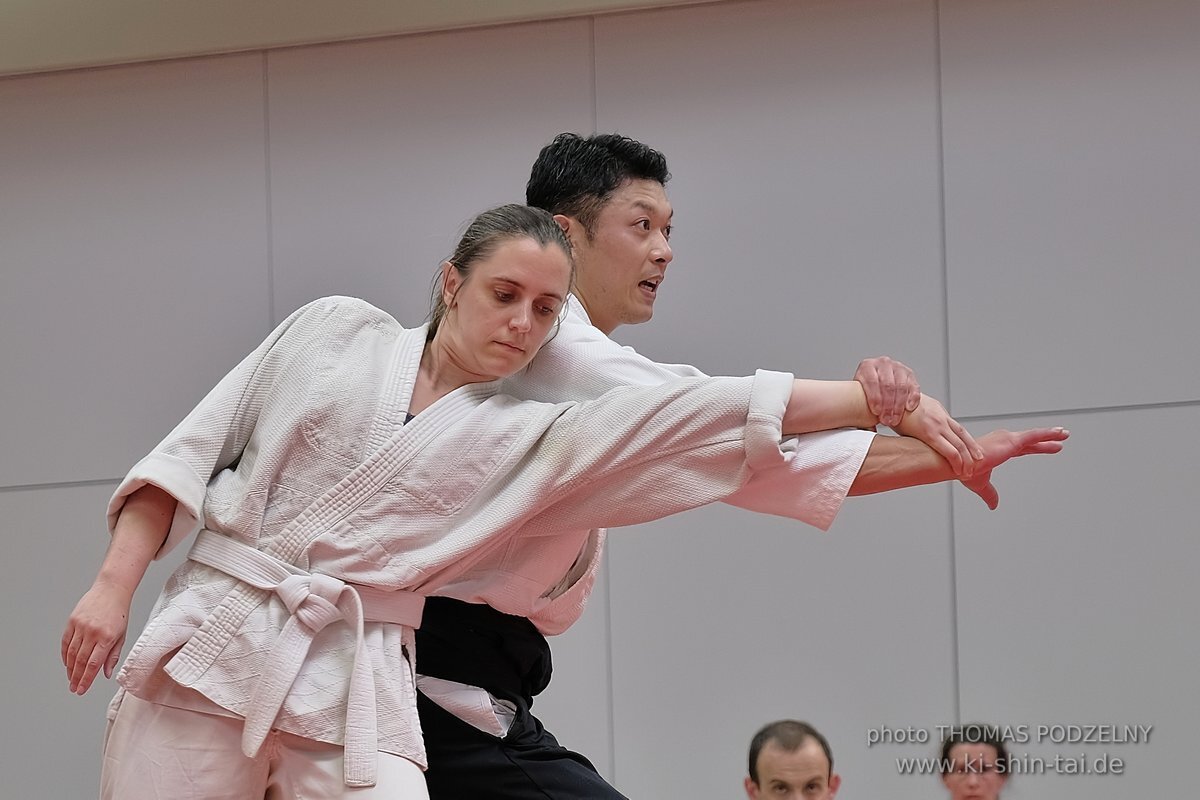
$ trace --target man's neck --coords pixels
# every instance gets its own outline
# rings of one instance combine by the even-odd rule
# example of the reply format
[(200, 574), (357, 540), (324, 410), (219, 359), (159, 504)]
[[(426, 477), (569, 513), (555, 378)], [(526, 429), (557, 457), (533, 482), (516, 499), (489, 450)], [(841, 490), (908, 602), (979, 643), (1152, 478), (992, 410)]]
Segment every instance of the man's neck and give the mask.
[(573, 294), (584, 310), (588, 318), (589, 322), (607, 336), (610, 336), (620, 323), (604, 319), (603, 316), (598, 314), (598, 309), (594, 313), (593, 306), (588, 302), (587, 298), (577, 287)]

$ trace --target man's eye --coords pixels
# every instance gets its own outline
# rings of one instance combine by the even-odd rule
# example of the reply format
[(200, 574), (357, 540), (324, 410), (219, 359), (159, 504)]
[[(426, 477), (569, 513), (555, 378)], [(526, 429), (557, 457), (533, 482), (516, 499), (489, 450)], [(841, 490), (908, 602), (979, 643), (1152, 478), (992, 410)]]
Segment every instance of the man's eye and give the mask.
[(650, 231), (650, 221), (647, 219), (642, 219), (637, 222), (637, 224), (642, 230), (646, 231)]
[(673, 226), (669, 225), (664, 228), (664, 237), (669, 240), (672, 234)]

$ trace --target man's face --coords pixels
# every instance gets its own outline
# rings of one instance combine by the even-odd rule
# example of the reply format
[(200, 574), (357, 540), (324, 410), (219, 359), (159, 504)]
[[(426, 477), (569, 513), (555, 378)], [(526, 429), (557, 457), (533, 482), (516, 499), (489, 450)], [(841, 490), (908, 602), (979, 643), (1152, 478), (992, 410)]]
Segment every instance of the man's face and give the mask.
[(640, 179), (627, 181), (616, 189), (595, 220), (590, 238), (577, 220), (571, 219), (568, 231), (576, 256), (576, 293), (583, 303), (593, 324), (607, 334), (620, 325), (645, 322), (651, 318), (656, 294), (673, 256), (669, 243), (673, 213), (663, 185), (656, 181)]
[(831, 773), (829, 762), (818, 741), (810, 738), (794, 751), (788, 752), (772, 741), (760, 751), (757, 761), (758, 783), (753, 782), (748, 776), (745, 780), (745, 789), (750, 800), (833, 800), (840, 785), (840, 776)]

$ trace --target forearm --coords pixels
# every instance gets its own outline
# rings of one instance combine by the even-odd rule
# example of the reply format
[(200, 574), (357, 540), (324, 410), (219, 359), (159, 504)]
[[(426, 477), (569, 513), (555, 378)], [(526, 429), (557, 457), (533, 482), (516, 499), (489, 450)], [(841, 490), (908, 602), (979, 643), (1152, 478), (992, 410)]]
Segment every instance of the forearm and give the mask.
[(879, 420), (870, 412), (862, 385), (856, 381), (831, 381), (798, 379), (793, 382), (793, 387), (783, 418), (783, 431), (786, 436), (842, 428), (873, 428)]
[(103, 562), (96, 579), (96, 584), (105, 584), (121, 590), (132, 596), (150, 563), (163, 545), (170, 529), (176, 506), (176, 498), (157, 487), (147, 483), (127, 498), (122, 508)]
[(910, 437), (877, 435), (873, 440), (857, 476), (851, 485), (848, 495), (856, 496), (883, 492), (907, 487), (937, 483), (955, 479), (956, 475), (948, 462), (930, 447), (918, 440)]

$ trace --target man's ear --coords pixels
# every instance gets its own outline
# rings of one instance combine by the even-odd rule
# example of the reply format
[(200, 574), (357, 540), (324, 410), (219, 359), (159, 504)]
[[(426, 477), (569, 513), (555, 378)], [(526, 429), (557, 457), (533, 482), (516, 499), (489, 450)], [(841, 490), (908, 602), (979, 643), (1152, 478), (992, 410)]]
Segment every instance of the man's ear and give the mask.
[(747, 775), (744, 780), (744, 787), (749, 800), (758, 800), (758, 785)]
[(830, 800), (833, 800), (841, 784), (840, 774), (834, 773), (830, 775), (829, 784), (829, 796)]
[(559, 225), (576, 254), (579, 248), (591, 240), (591, 235), (580, 219), (569, 215), (558, 214), (554, 215), (554, 219)]

